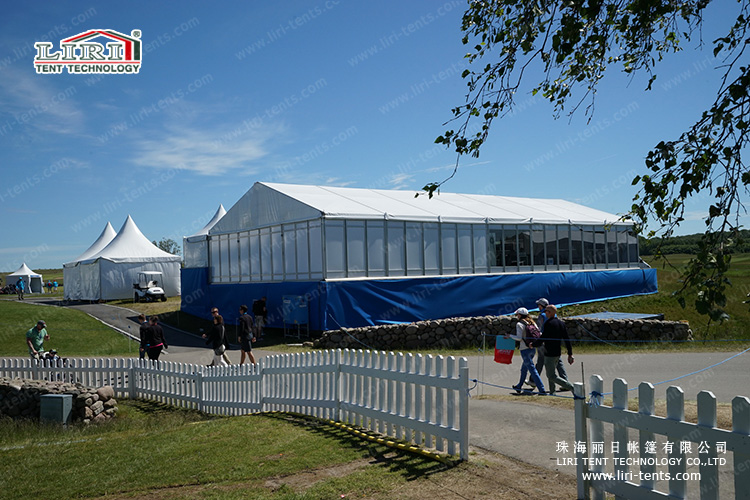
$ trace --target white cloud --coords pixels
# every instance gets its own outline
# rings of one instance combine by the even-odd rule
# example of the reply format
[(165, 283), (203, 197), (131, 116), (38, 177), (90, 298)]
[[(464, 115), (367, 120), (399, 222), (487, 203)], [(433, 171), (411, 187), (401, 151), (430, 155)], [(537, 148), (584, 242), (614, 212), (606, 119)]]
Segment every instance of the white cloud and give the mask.
[(245, 130), (240, 127), (233, 131), (217, 132), (185, 127), (173, 127), (155, 138), (152, 132), (150, 138), (141, 140), (135, 147), (136, 151), (134, 162), (139, 165), (155, 168), (179, 168), (205, 175), (222, 175), (232, 171), (240, 170), (246, 175), (257, 173), (261, 167), (252, 168), (252, 164), (267, 156), (271, 147), (271, 142), (283, 132), (282, 128), (264, 124), (264, 126)]

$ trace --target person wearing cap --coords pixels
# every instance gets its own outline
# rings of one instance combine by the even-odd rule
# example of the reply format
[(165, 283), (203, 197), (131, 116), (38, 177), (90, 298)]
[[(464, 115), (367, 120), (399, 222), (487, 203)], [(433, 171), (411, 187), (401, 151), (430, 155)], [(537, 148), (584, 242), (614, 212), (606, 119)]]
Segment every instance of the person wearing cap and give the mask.
[(546, 394), (544, 385), (535, 367), (533, 360), (536, 349), (526, 340), (528, 337), (528, 326), (535, 323), (533, 319), (529, 316), (529, 311), (525, 308), (521, 307), (516, 310), (515, 314), (518, 320), (516, 327), (515, 334), (506, 334), (505, 338), (512, 338), (520, 342), (519, 347), (522, 359), (521, 374), (519, 383), (512, 388), (518, 393), (521, 393), (523, 384), (526, 379), (527, 373), (529, 373), (540, 394)]
[(545, 328), (540, 339), (544, 342), (545, 354), (544, 362), (546, 375), (549, 383), (549, 392), (554, 395), (556, 384), (563, 388), (560, 390), (573, 391), (573, 386), (566, 376), (558, 376), (556, 372), (556, 366), (560, 362), (562, 341), (564, 341), (566, 346), (569, 364), (573, 364), (574, 360), (572, 352), (572, 348), (564, 321), (557, 317), (557, 308), (553, 305), (548, 305), (545, 309), (545, 313), (548, 318), (545, 324)]
[(49, 340), (49, 336), (46, 330), (46, 324), (43, 320), (39, 320), (36, 326), (33, 327), (26, 332), (26, 342), (29, 350), (29, 354), (32, 359), (39, 359), (44, 354), (43, 343), (45, 340)]
[[(535, 302), (539, 308), (540, 313), (536, 320), (537, 326), (542, 334), (544, 331), (544, 325), (548, 318), (545, 309), (551, 303), (545, 298), (540, 298)], [(545, 350), (544, 345), (537, 346), (537, 360), (535, 366), (540, 376), (545, 365)], [(557, 371), (560, 377), (567, 380), (567, 374), (562, 360), (558, 359), (557, 367)], [(535, 385), (533, 381), (531, 378), (525, 383), (533, 388)]]

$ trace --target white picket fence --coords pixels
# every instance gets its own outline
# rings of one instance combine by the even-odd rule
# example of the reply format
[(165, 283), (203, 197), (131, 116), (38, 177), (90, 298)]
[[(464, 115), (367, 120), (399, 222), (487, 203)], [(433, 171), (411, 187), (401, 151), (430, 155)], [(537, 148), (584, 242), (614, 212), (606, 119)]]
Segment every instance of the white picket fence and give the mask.
[(67, 359), (67, 365), (36, 362), (30, 359), (0, 358), (0, 376), (77, 382), (89, 387), (112, 386), (118, 397), (143, 398), (220, 415), (236, 415), (265, 411), (289, 411), (351, 424), (385, 435), (468, 459), (468, 360), (464, 358), (354, 350), (331, 350), (263, 357), (256, 365), (209, 367), (190, 364), (132, 359)]
[[(750, 499), (750, 399), (739, 395), (732, 400), (732, 431), (717, 428), (717, 404), (715, 396), (709, 391), (701, 391), (697, 397), (697, 423), (685, 422), (684, 394), (681, 388), (674, 386), (667, 388), (666, 417), (654, 415), (654, 386), (646, 381), (638, 386), (638, 412), (628, 410), (628, 386), (625, 380), (617, 379), (613, 381), (612, 407), (589, 403), (577, 398), (575, 408), (575, 440), (584, 445), (576, 448), (578, 498), (591, 498), (604, 499), (609, 492), (619, 499), (678, 499), (691, 498), (712, 499), (729, 498), (728, 493), (720, 494), (720, 490), (730, 488), (732, 479), (722, 487), (719, 465), (732, 468), (735, 499)], [(603, 379), (594, 374), (590, 379), (591, 394), (603, 394)], [(612, 425), (612, 447), (605, 443), (604, 422)], [(583, 384), (577, 383), (574, 392), (579, 398), (584, 396)], [(637, 467), (628, 460), (642, 457), (647, 459)], [(629, 449), (627, 444), (633, 441), (637, 442), (637, 457), (635, 449)], [(592, 473), (607, 473), (608, 476), (590, 477)], [(657, 490), (659, 480), (667, 492)], [(629, 435), (629, 429), (637, 430), (637, 436)]]

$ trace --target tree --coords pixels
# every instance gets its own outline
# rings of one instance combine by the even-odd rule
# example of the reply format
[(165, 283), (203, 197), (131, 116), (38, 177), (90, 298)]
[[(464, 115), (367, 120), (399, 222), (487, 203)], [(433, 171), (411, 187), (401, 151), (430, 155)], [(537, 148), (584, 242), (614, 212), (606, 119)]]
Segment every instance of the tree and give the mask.
[[(531, 77), (530, 93), (539, 94), (551, 102), (555, 119), (582, 109), (590, 121), (594, 112), (597, 86), (611, 65), (630, 75), (646, 73), (648, 91), (656, 78), (655, 68), (666, 54), (680, 50), (685, 42), (704, 43), (699, 35), (705, 10), (712, 0), (488, 0), (471, 2), (462, 19), (463, 43), (474, 47), (466, 56), (471, 64), (495, 56), (489, 63), (463, 73), (469, 90), (465, 103), (452, 110), (459, 127), (447, 131), (434, 141), (456, 149), (457, 163), (450, 177), (422, 188), (430, 196), (456, 173), (462, 155), (478, 156), (494, 120), (512, 112), (516, 94)], [(711, 194), (705, 233), (701, 237), (698, 252), (683, 272), (684, 285), (677, 297), (684, 308), (687, 291), (693, 291), (695, 308), (713, 320), (725, 319), (727, 275), (732, 251), (741, 238), (739, 217), (744, 211), (742, 197), (748, 193), (750, 173), (741, 156), (747, 146), (750, 75), (744, 52), (750, 40), (749, 0), (737, 0), (738, 16), (728, 23), (726, 35), (711, 42), (712, 51), (722, 75), (713, 104), (678, 138), (662, 140), (646, 156), (646, 172), (632, 180), (639, 188), (628, 216), (633, 219), (640, 233), (650, 224), (649, 238), (657, 234), (668, 240), (683, 219), (686, 199), (702, 191)], [(483, 127), (472, 135), (467, 126), (478, 119)], [(543, 68), (538, 78), (532, 76), (535, 67)]]
[(179, 246), (173, 239), (169, 238), (163, 238), (158, 242), (152, 241), (153, 244), (162, 250), (168, 253), (175, 255), (181, 255), (181, 250)]

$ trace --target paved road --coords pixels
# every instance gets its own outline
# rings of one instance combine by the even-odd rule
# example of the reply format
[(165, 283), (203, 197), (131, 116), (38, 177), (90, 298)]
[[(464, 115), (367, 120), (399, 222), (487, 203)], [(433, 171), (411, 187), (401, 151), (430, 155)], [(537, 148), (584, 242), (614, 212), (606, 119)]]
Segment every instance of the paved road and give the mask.
[[(470, 401), (470, 444), (506, 455), (522, 461), (565, 473), (575, 474), (574, 467), (556, 465), (556, 442), (561, 441), (574, 442), (574, 423), (572, 411), (562, 409), (530, 405), (520, 396), (518, 402), (497, 401), (472, 397)], [(605, 392), (611, 391), (612, 381), (619, 377), (624, 378), (632, 389), (644, 380), (656, 384), (714, 365), (728, 358), (734, 353), (662, 353), (632, 352), (634, 353), (603, 355), (587, 354), (577, 356), (575, 364), (567, 367), (571, 382), (580, 382), (594, 374), (600, 374), (604, 379)], [(686, 400), (695, 400), (700, 390), (711, 390), (720, 402), (729, 403), (735, 395), (750, 395), (750, 371), (748, 367), (749, 353), (734, 358), (718, 366), (676, 381), (656, 386), (656, 397), (664, 400), (666, 388), (670, 385), (677, 385), (683, 388)], [(481, 382), (471, 392), (472, 396), (510, 393), (509, 386), (517, 383), (519, 374), (519, 358), (511, 365), (497, 364), (488, 356), (469, 356), (470, 378)], [(170, 344), (169, 353), (161, 358), (169, 361), (208, 364), (213, 356), (200, 337), (167, 327), (165, 331)], [(102, 304), (71, 305), (121, 330), (137, 336), (138, 326), (135, 311)], [(256, 358), (277, 353), (261, 348), (254, 348)], [(236, 349), (228, 352), (233, 362), (239, 362), (240, 353)], [(528, 428), (530, 420), (539, 432), (530, 432)]]

